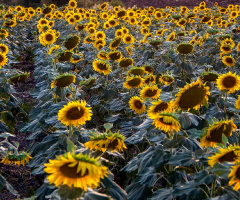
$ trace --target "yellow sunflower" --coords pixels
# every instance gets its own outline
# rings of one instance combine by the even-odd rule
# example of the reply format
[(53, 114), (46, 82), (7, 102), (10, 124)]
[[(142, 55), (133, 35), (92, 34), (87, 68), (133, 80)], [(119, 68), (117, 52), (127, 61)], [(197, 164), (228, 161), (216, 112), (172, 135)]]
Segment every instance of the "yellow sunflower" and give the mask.
[(171, 42), (172, 41), (175, 39), (175, 32), (173, 31), (167, 38), (166, 40)]
[(174, 77), (169, 75), (161, 75), (163, 76), (159, 77), (159, 82), (164, 84), (167, 85), (171, 85), (174, 81)]
[(110, 66), (107, 62), (99, 60), (95, 60), (94, 62), (93, 60), (93, 69), (98, 72), (101, 73), (105, 74), (103, 75), (108, 75), (111, 71)]
[(105, 51), (99, 51), (97, 55), (98, 58), (102, 60), (107, 60), (107, 55), (109, 54)]
[(80, 188), (86, 191), (87, 187), (94, 188), (98, 187), (101, 179), (108, 175), (107, 167), (103, 166), (98, 162), (96, 158), (93, 158), (88, 155), (83, 155), (85, 154), (80, 153), (76, 155), (74, 154), (68, 153), (63, 155), (57, 156), (55, 160), (49, 160), (50, 163), (45, 163), (44, 171), (49, 174), (51, 174), (46, 177), (50, 184), (54, 183), (56, 187), (62, 184), (68, 185), (70, 187)]
[(216, 82), (217, 78), (218, 80), (219, 75), (217, 73), (213, 72), (206, 72), (204, 71), (201, 75), (201, 80), (211, 82)]
[(8, 59), (6, 55), (7, 54), (4, 54), (0, 52), (0, 68), (6, 65), (8, 61)]
[(115, 51), (108, 53), (108, 60), (110, 60), (119, 61), (122, 57), (122, 53), (119, 51)]
[(175, 113), (165, 112), (161, 112), (163, 113), (159, 113), (154, 119), (153, 124), (156, 128), (163, 130), (165, 133), (169, 132), (171, 133), (175, 131), (177, 132), (180, 131), (181, 126), (177, 118), (174, 114)]
[(215, 148), (217, 145), (217, 143), (223, 143), (222, 138), (222, 134), (224, 134), (227, 138), (232, 135), (232, 131), (234, 131), (237, 127), (233, 122), (233, 120), (226, 120), (228, 121), (224, 121), (214, 122), (208, 129), (207, 127), (204, 131), (204, 135), (201, 140), (200, 145), (203, 147), (210, 147), (208, 146)]
[(129, 44), (134, 42), (134, 37), (132, 35), (128, 34), (126, 34), (125, 36), (124, 34), (123, 41), (125, 44)]
[(131, 108), (135, 113), (140, 114), (145, 112), (146, 108), (147, 107), (143, 104), (143, 100), (137, 96), (132, 97), (129, 101), (130, 110)]
[(134, 67), (132, 68), (128, 71), (127, 76), (132, 76), (130, 75), (139, 76), (143, 76), (145, 72), (145, 69), (142, 67)]
[(109, 49), (114, 50), (119, 46), (122, 40), (122, 38), (120, 37), (116, 37), (118, 38), (113, 39), (111, 43), (109, 45)]
[(25, 166), (25, 163), (29, 163), (29, 160), (32, 159), (32, 158), (29, 153), (23, 152), (16, 154), (9, 154), (2, 159), (1, 162), (1, 163), (6, 164), (12, 164), (20, 166), (21, 165)]
[(77, 2), (74, 0), (70, 0), (68, 4), (69, 8), (73, 9), (77, 7)]
[(228, 184), (230, 186), (234, 184), (236, 185), (233, 187), (233, 191), (234, 190), (238, 191), (240, 188), (240, 174), (239, 176), (240, 172), (240, 162), (239, 158), (236, 162), (235, 160), (235, 165), (231, 167), (232, 169), (228, 176), (230, 178), (231, 178)]
[(133, 59), (129, 58), (122, 58), (119, 62), (119, 66), (122, 68), (126, 68), (133, 65)]
[(217, 87), (218, 87), (220, 91), (225, 90), (227, 90), (227, 93), (234, 93), (235, 91), (240, 89), (240, 78), (236, 73), (232, 74), (230, 71), (226, 74), (224, 74), (220, 76), (219, 77), (216, 81), (217, 81)]
[(218, 153), (216, 153), (210, 157), (208, 159), (208, 163), (212, 168), (216, 163), (220, 162), (218, 163), (229, 162), (233, 162), (239, 157), (240, 151), (240, 146), (230, 146), (226, 148), (221, 148)]
[(156, 102), (151, 102), (152, 106), (149, 107), (148, 111), (148, 115), (150, 119), (155, 119), (155, 117), (157, 117), (160, 112), (173, 112), (174, 110), (173, 106), (172, 105), (173, 102), (172, 101), (170, 102), (164, 102), (159, 99), (160, 100), (154, 101)]
[(84, 60), (83, 54), (74, 54), (70, 60), (71, 63), (77, 63), (81, 61), (82, 60)]
[(113, 133), (110, 131), (106, 134), (102, 133), (95, 135), (89, 139), (91, 140), (85, 143), (84, 144), (85, 147), (90, 149), (91, 150), (98, 150), (104, 152), (107, 150), (111, 151), (112, 153), (114, 150), (118, 151), (122, 151), (127, 148), (124, 143), (124, 141), (125, 137), (119, 134), (119, 132)]
[(0, 52), (3, 54), (7, 54), (9, 50), (8, 46), (4, 44), (1, 43), (0, 46)]
[(87, 102), (82, 100), (80, 101), (67, 102), (69, 103), (63, 107), (58, 113), (58, 120), (62, 123), (67, 126), (70, 125), (77, 126), (85, 124), (87, 120), (88, 121), (91, 120), (92, 113), (91, 112), (91, 107), (86, 107)]
[(240, 112), (240, 95), (238, 95), (238, 99), (236, 100), (235, 104), (236, 110), (237, 108)]
[(66, 39), (63, 45), (65, 46), (63, 47), (65, 47), (69, 50), (71, 50), (75, 48), (79, 43), (80, 42), (80, 38), (78, 36), (74, 35), (75, 36), (71, 36)]
[(44, 38), (42, 38), (45, 44), (51, 45), (52, 44), (56, 41), (56, 37), (54, 33), (49, 31), (45, 33), (44, 32), (42, 37)]
[(156, 79), (155, 75), (152, 74), (148, 74), (150, 75), (144, 76), (144, 83), (148, 85), (155, 84), (155, 79)]
[(234, 66), (236, 62), (234, 58), (231, 57), (231, 55), (229, 56), (225, 56), (222, 58), (222, 62), (227, 66)]
[(56, 86), (61, 88), (69, 86), (71, 83), (75, 83), (75, 80), (76, 76), (72, 74), (62, 74), (64, 75), (60, 75), (55, 78), (51, 84), (51, 89), (55, 87)]
[(152, 85), (154, 86), (147, 86), (143, 87), (141, 91), (140, 92), (140, 97), (145, 100), (147, 98), (156, 99), (160, 97), (161, 89), (158, 88), (157, 85)]
[(236, 49), (239, 53), (240, 49), (240, 41), (237, 45)]
[(205, 87), (203, 83), (202, 83), (199, 78), (197, 81), (187, 85), (183, 88), (176, 94), (176, 98), (174, 102), (174, 106), (178, 107), (182, 109), (186, 109), (190, 110), (191, 108), (196, 110), (200, 108), (201, 105), (203, 105), (204, 101), (208, 102), (208, 96), (210, 95), (209, 88), (210, 87)]
[(127, 77), (126, 81), (123, 83), (124, 88), (129, 89), (133, 88), (137, 88), (142, 87), (144, 80), (144, 79), (139, 76), (134, 76), (130, 77)]
[[(226, 44), (222, 44), (224, 45), (221, 45), (220, 49), (224, 55), (225, 54), (231, 53), (232, 49), (231, 45)], [(224, 60), (223, 59), (224, 62), (223, 63), (228, 66), (226, 63), (229, 63), (227, 62)], [(232, 61), (230, 59), (226, 59), (229, 60), (230, 63)], [(231, 59), (233, 59), (232, 57)]]

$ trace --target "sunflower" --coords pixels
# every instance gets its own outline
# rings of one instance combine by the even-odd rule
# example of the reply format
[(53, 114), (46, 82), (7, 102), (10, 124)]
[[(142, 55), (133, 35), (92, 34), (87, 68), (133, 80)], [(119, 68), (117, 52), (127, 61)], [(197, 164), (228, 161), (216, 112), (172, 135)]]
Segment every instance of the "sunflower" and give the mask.
[(105, 74), (103, 75), (108, 75), (111, 71), (110, 66), (107, 62), (99, 60), (94, 60), (92, 66), (93, 64), (93, 69), (98, 72), (101, 73)]
[(62, 62), (69, 61), (71, 58), (73, 54), (73, 53), (69, 51), (64, 51), (66, 52), (62, 52), (57, 55), (57, 61)]
[(8, 61), (8, 59), (6, 55), (7, 54), (4, 54), (0, 52), (0, 68), (6, 65)]
[(183, 18), (179, 19), (179, 20), (177, 24), (179, 26), (185, 26), (187, 22), (187, 20)]
[(236, 62), (234, 58), (231, 57), (231, 55), (229, 56), (225, 56), (222, 58), (222, 62), (227, 66), (234, 66)]
[(155, 75), (151, 74), (150, 74), (146, 76), (144, 76), (144, 83), (148, 85), (153, 84), (155, 83), (155, 79), (156, 79)]
[(210, 95), (209, 88), (210, 87), (205, 87), (203, 83), (202, 83), (199, 78), (197, 81), (187, 85), (183, 88), (176, 94), (176, 98), (174, 102), (174, 106), (179, 107), (182, 109), (191, 109), (191, 108), (196, 110), (199, 109), (202, 104), (203, 106), (204, 101), (208, 102), (208, 96)]
[(164, 84), (167, 85), (171, 85), (174, 81), (174, 77), (169, 75), (161, 75), (163, 76), (159, 77), (159, 82)]
[(44, 38), (42, 38), (45, 44), (51, 45), (52, 44), (56, 41), (56, 37), (54, 33), (49, 31), (48, 30), (45, 34), (44, 32), (42, 37)]
[(124, 34), (123, 41), (125, 44), (129, 44), (134, 42), (134, 37), (132, 35), (128, 34), (126, 34), (125, 36)]
[(103, 41), (106, 37), (106, 34), (102, 31), (97, 31), (95, 34), (95, 38), (98, 39), (103, 39)]
[(174, 114), (175, 113), (165, 112), (161, 112), (154, 118), (153, 125), (157, 128), (162, 130), (166, 133), (169, 132), (171, 133), (175, 131), (177, 132), (180, 131), (181, 126), (177, 118)]
[(109, 49), (114, 50), (119, 46), (122, 40), (122, 38), (120, 37), (118, 37), (114, 39), (113, 40), (109, 45)]
[(231, 46), (233, 49), (235, 45), (235, 43), (231, 38), (227, 38), (225, 39), (221, 42), (221, 45), (227, 44)]
[(23, 82), (28, 79), (28, 78), (30, 74), (31, 73), (21, 73), (13, 76), (11, 76), (10, 81), (12, 83)]
[(143, 100), (137, 96), (132, 97), (129, 101), (130, 110), (131, 108), (135, 113), (140, 114), (145, 112), (146, 108), (147, 107), (143, 104)]
[(1, 43), (0, 46), (0, 52), (3, 54), (7, 54), (9, 50), (8, 46), (4, 45), (6, 44)]
[(126, 68), (133, 65), (133, 59), (129, 58), (122, 58), (121, 60), (120, 58), (119, 65), (121, 68)]
[(231, 178), (228, 184), (230, 186), (234, 184), (236, 185), (233, 187), (233, 191), (234, 190), (238, 191), (240, 188), (240, 163), (238, 158), (236, 162), (235, 160), (235, 164), (236, 165), (232, 166), (232, 169), (228, 176), (230, 178), (231, 176)]
[(222, 134), (224, 134), (227, 138), (232, 135), (232, 131), (234, 131), (237, 127), (233, 122), (233, 120), (227, 120), (229, 121), (224, 121), (214, 122), (210, 127), (205, 129), (204, 131), (204, 135), (201, 140), (200, 144), (202, 147), (206, 147), (210, 146), (214, 148), (217, 146), (217, 143), (223, 143), (222, 138)]
[(156, 11), (154, 15), (157, 20), (159, 20), (163, 17), (161, 12), (160, 11)]
[(154, 101), (156, 102), (151, 102), (152, 106), (149, 107), (148, 111), (148, 115), (150, 119), (155, 119), (159, 113), (164, 111), (165, 112), (172, 112), (174, 110), (172, 106), (172, 103), (174, 102), (164, 102), (159, 99), (160, 100)]
[(143, 76), (145, 72), (145, 69), (142, 67), (134, 67), (132, 68), (128, 71), (127, 76), (132, 76), (130, 75), (139, 76)]
[(181, 43), (183, 44), (179, 44), (177, 47), (177, 49), (178, 53), (183, 54), (188, 54), (192, 52), (193, 50), (193, 45), (189, 43)]
[(140, 76), (134, 76), (132, 77), (127, 77), (126, 81), (123, 83), (123, 85), (126, 89), (137, 88), (142, 87), (142, 85), (144, 81)]
[(77, 7), (77, 2), (74, 0), (70, 0), (68, 4), (69, 8), (73, 9)]
[[(224, 55), (225, 54), (231, 53), (232, 49), (231, 45), (227, 44), (222, 44), (224, 45), (221, 45), (220, 49)], [(224, 64), (228, 66), (225, 62)], [(231, 61), (230, 58), (229, 61)], [(231, 59), (233, 59), (232, 57)]]
[(70, 60), (71, 63), (77, 63), (81, 61), (82, 60), (84, 60), (83, 54), (74, 54)]
[(152, 85), (154, 86), (147, 86), (143, 87), (141, 91), (140, 92), (140, 97), (145, 100), (147, 98), (155, 99), (159, 98), (161, 91), (162, 90), (158, 88), (157, 85)]
[(107, 55), (109, 54), (105, 51), (99, 51), (97, 55), (98, 58), (102, 60), (107, 60)]
[(55, 78), (51, 84), (51, 89), (55, 87), (56, 86), (61, 88), (66, 87), (73, 83), (75, 83), (75, 80), (76, 76), (72, 74), (62, 74), (64, 75), (60, 75)]
[(230, 17), (233, 19), (237, 18), (238, 16), (238, 12), (237, 11), (233, 11), (230, 13)]
[(124, 143), (124, 139), (126, 138), (118, 133), (120, 132), (112, 133), (110, 130), (107, 134), (103, 133), (98, 134), (94, 134), (90, 139), (91, 140), (85, 143), (84, 144), (85, 147), (90, 149), (91, 150), (98, 150), (104, 152), (109, 149), (112, 153), (114, 151), (112, 150), (121, 151), (122, 151), (127, 148)]
[(240, 78), (236, 73), (232, 74), (230, 71), (226, 74), (224, 74), (220, 76), (219, 77), (217, 80), (217, 87), (218, 87), (220, 91), (225, 90), (227, 90), (228, 93), (234, 93), (235, 91), (240, 89)]
[(123, 32), (122, 29), (119, 29), (115, 31), (115, 36), (118, 37), (122, 37), (123, 36)]
[(217, 73), (213, 72), (204, 72), (201, 76), (201, 80), (210, 82), (214, 82), (218, 79), (219, 75)]
[(238, 99), (236, 100), (235, 105), (236, 109), (240, 110), (240, 95), (238, 95)]
[(167, 38), (166, 40), (171, 42), (172, 41), (175, 39), (175, 32), (173, 31)]
[(108, 60), (112, 60), (117, 61), (121, 59), (122, 57), (122, 53), (119, 51), (114, 51), (109, 53), (108, 54)]
[(218, 153), (216, 153), (210, 157), (208, 159), (208, 163), (212, 168), (216, 163), (220, 162), (218, 163), (229, 162), (234, 162), (239, 156), (240, 151), (240, 147), (238, 146), (230, 146), (226, 148), (221, 148)]
[(75, 35), (76, 36), (71, 36), (66, 39), (63, 45), (65, 46), (63, 47), (65, 47), (69, 50), (71, 50), (75, 48), (79, 44), (80, 40), (80, 38), (79, 37)]
[(47, 173), (50, 174), (47, 178), (50, 184), (54, 183), (56, 187), (62, 184), (68, 185), (70, 187), (80, 188), (86, 191), (87, 187), (94, 188), (98, 187), (101, 179), (108, 175), (107, 167), (103, 166), (99, 163), (96, 158), (93, 158), (88, 155), (83, 155), (85, 154), (80, 153), (76, 155), (74, 154), (68, 153), (63, 155), (57, 156), (55, 160), (49, 160), (50, 163), (46, 163), (44, 164), (46, 168), (43, 170)]
[(29, 160), (32, 159), (32, 158), (29, 153), (23, 152), (16, 154), (9, 154), (2, 159), (1, 162), (1, 163), (6, 164), (12, 164), (20, 166), (21, 165), (25, 166), (25, 163), (29, 163)]

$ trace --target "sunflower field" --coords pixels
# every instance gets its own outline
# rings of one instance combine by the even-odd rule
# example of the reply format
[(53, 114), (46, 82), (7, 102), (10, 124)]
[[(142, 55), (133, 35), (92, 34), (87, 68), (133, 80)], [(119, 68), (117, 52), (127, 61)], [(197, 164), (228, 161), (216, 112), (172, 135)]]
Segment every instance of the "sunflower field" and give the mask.
[(0, 123), (0, 199), (45, 200), (49, 199), (58, 200), (76, 199), (81, 200), (199, 200), (209, 199), (218, 200), (240, 199), (240, 63), (240, 5), (229, 5), (225, 8), (216, 3), (209, 8), (204, 1), (192, 9), (185, 6), (158, 8), (151, 7), (139, 8), (135, 7), (131, 8), (114, 7), (105, 2), (90, 9), (80, 8), (75, 0), (70, 0), (66, 6), (58, 8), (55, 4), (46, 5), (36, 8), (29, 7), (0, 5)]

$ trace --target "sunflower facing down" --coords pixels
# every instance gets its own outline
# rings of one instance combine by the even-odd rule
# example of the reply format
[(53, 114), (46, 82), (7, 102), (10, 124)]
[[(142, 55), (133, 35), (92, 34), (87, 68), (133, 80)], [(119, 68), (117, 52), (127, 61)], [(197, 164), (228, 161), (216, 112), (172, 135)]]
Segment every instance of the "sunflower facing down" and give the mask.
[(69, 86), (71, 83), (75, 83), (75, 80), (76, 76), (72, 74), (62, 74), (64, 75), (60, 75), (55, 78), (51, 84), (51, 89), (55, 87), (56, 86), (61, 88)]
[(108, 75), (111, 71), (110, 66), (107, 62), (99, 60), (95, 60), (93, 63), (93, 69), (98, 72), (101, 73), (105, 74), (103, 75)]
[(145, 100), (147, 98), (155, 99), (159, 98), (161, 91), (162, 90), (158, 88), (157, 85), (152, 85), (154, 86), (146, 86), (143, 88), (142, 89), (140, 92), (140, 97)]
[(204, 135), (201, 140), (200, 145), (203, 147), (208, 147), (210, 146), (214, 148), (217, 146), (217, 143), (223, 143), (222, 138), (222, 134), (224, 134), (227, 138), (232, 135), (232, 131), (236, 131), (234, 130), (238, 127), (234, 124), (233, 120), (229, 120), (227, 121), (221, 121), (213, 123), (210, 127), (205, 129), (204, 134)]
[(122, 68), (126, 68), (133, 65), (133, 59), (129, 58), (122, 58), (119, 62), (119, 66)]
[(91, 140), (85, 143), (84, 144), (85, 147), (90, 149), (91, 150), (98, 150), (104, 152), (107, 150), (111, 151), (112, 153), (114, 150), (118, 151), (122, 151), (127, 148), (124, 143), (124, 141), (125, 137), (119, 134), (119, 132), (113, 133), (110, 131), (106, 134), (101, 134), (95, 135), (89, 139)]
[(123, 85), (126, 89), (137, 88), (141, 87), (144, 81), (144, 79), (139, 76), (134, 76), (132, 77), (127, 77), (126, 81), (123, 83)]
[(153, 122), (153, 125), (155, 125), (155, 127), (162, 130), (166, 133), (169, 132), (171, 133), (175, 131), (177, 132), (180, 131), (181, 126), (177, 118), (174, 114), (175, 113), (163, 112), (161, 113), (159, 113), (155, 118)]
[(236, 73), (232, 74), (230, 71), (226, 74), (224, 74), (220, 76), (219, 77), (216, 81), (217, 81), (217, 87), (218, 87), (220, 91), (225, 90), (227, 90), (227, 93), (234, 93), (235, 91), (240, 89), (240, 78)]
[(220, 163), (227, 162), (233, 162), (239, 157), (240, 151), (240, 146), (230, 146), (226, 148), (221, 148), (218, 153), (216, 153), (207, 159), (210, 159), (208, 160), (208, 164), (212, 167), (218, 162)]
[(92, 120), (91, 119), (92, 114), (91, 111), (91, 107), (86, 107), (87, 102), (82, 100), (80, 101), (67, 102), (69, 103), (63, 107), (58, 113), (58, 120), (62, 123), (67, 126), (71, 125), (76, 126), (82, 125), (86, 123), (86, 121)]
[(32, 158), (29, 153), (23, 152), (19, 153), (18, 155), (16, 154), (10, 154), (3, 158), (1, 162), (1, 163), (6, 164), (12, 164), (20, 166), (21, 165), (25, 166), (25, 163), (28, 163), (31, 158), (32, 160)]
[(161, 75), (163, 76), (159, 77), (159, 82), (164, 84), (167, 85), (171, 85), (174, 81), (174, 77), (169, 75)]
[(174, 106), (178, 107), (182, 109), (186, 109), (190, 110), (191, 108), (196, 110), (200, 108), (201, 105), (203, 105), (204, 101), (208, 101), (208, 96), (210, 95), (209, 88), (210, 87), (205, 87), (203, 83), (202, 83), (199, 78), (197, 81), (187, 85), (183, 88), (176, 94), (176, 98), (174, 104)]
[(143, 104), (143, 100), (137, 96), (132, 97), (129, 101), (130, 110), (131, 108), (135, 113), (140, 114), (145, 112), (146, 108), (147, 107)]
[(172, 112), (174, 110), (172, 106), (172, 103), (174, 102), (164, 102), (159, 99), (160, 100), (154, 101), (156, 102), (151, 102), (152, 104), (152, 106), (150, 106), (148, 111), (148, 115), (150, 119), (155, 119), (155, 117), (157, 117), (160, 112)]
[(50, 184), (54, 183), (56, 187), (62, 184), (68, 185), (70, 187), (82, 188), (85, 192), (87, 189), (87, 187), (94, 188), (98, 187), (101, 179), (108, 175), (107, 167), (103, 166), (94, 158), (92, 158), (88, 155), (83, 155), (81, 152), (77, 155), (68, 153), (63, 155), (57, 156), (55, 160), (49, 160), (49, 163), (44, 163), (45, 167), (44, 171), (49, 174), (47, 178)]

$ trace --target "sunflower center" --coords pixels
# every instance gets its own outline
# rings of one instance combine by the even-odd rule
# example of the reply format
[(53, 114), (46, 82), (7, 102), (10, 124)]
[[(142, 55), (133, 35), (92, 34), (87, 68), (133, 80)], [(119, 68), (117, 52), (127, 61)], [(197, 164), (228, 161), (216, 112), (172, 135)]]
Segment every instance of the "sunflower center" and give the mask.
[[(230, 51), (232, 49), (228, 46), (224, 46), (221, 48), (225, 51)], [(226, 61), (229, 62), (227, 60), (230, 58), (227, 58)]]
[(240, 181), (240, 168), (239, 166), (236, 172), (236, 176)]
[(159, 118), (159, 121), (164, 124), (167, 125), (173, 125), (172, 122), (164, 122), (164, 117), (160, 117), (162, 118)]
[(97, 69), (98, 68), (101, 70), (107, 70), (107, 67), (105, 63), (98, 63), (97, 65)]
[(59, 87), (65, 87), (71, 84), (71, 82), (72, 84), (74, 80), (74, 76), (66, 76), (61, 78), (60, 78), (56, 80), (56, 86)]
[(145, 94), (146, 97), (152, 97), (157, 94), (157, 90), (153, 89), (154, 90), (148, 89)]
[(222, 143), (222, 135), (224, 128), (224, 126), (222, 125), (219, 127), (217, 127), (212, 130), (210, 130), (210, 137), (207, 137), (207, 139), (213, 142)]
[(215, 80), (219, 77), (218, 76), (217, 74), (208, 74), (204, 76), (203, 79), (205, 81), (211, 81), (209, 82), (213, 81), (217, 81)]
[(84, 114), (84, 109), (83, 109), (80, 107), (81, 108), (75, 107), (71, 109), (67, 112), (66, 117), (70, 120), (76, 120), (81, 118)]
[(198, 85), (196, 85), (183, 92), (181, 98), (180, 96), (179, 106), (182, 108), (189, 109), (187, 108), (192, 108), (202, 103), (203, 103), (206, 93), (206, 89)]
[(157, 112), (166, 110), (168, 107), (168, 103), (164, 102), (162, 102), (156, 106), (154, 110), (155, 113), (157, 113)]
[(234, 63), (233, 62), (233, 59), (228, 57), (227, 59), (226, 57), (226, 62), (230, 64)]
[(119, 140), (115, 139), (113, 141), (109, 143), (107, 148), (111, 149), (115, 149), (118, 144), (118, 141)]
[(70, 5), (71, 7), (75, 7), (75, 2), (71, 2)]
[(136, 100), (134, 103), (135, 107), (139, 109), (141, 109), (143, 105), (141, 101), (140, 100)]
[(233, 124), (229, 123), (227, 124), (221, 125), (225, 127), (224, 128), (223, 134), (227, 137), (229, 137), (231, 135), (232, 129), (232, 125)]
[(131, 41), (131, 37), (126, 37), (126, 41), (128, 42)]
[(53, 35), (51, 34), (47, 34), (46, 37), (47, 42), (48, 41), (52, 41), (53, 39)]
[(130, 80), (127, 82), (129, 86), (134, 87), (140, 86), (138, 85), (141, 83), (141, 79), (139, 78), (132, 78), (134, 79)]
[(222, 83), (225, 88), (231, 88), (235, 86), (236, 85), (236, 81), (235, 77), (231, 76), (228, 76), (224, 78)]
[(61, 173), (65, 176), (69, 178), (81, 178), (86, 176), (90, 173), (89, 172), (87, 168), (85, 172), (82, 176), (81, 173), (81, 169), (77, 174), (77, 171), (78, 165), (77, 165), (73, 167), (72, 167), (67, 166), (72, 163), (67, 163), (63, 165), (60, 168)]
[(224, 155), (219, 158), (219, 162), (221, 163), (226, 161), (227, 162), (233, 162), (237, 157), (234, 152), (235, 151), (230, 151), (232, 152), (228, 152), (228, 153)]
[(3, 55), (0, 55), (0, 64), (4, 59)]

